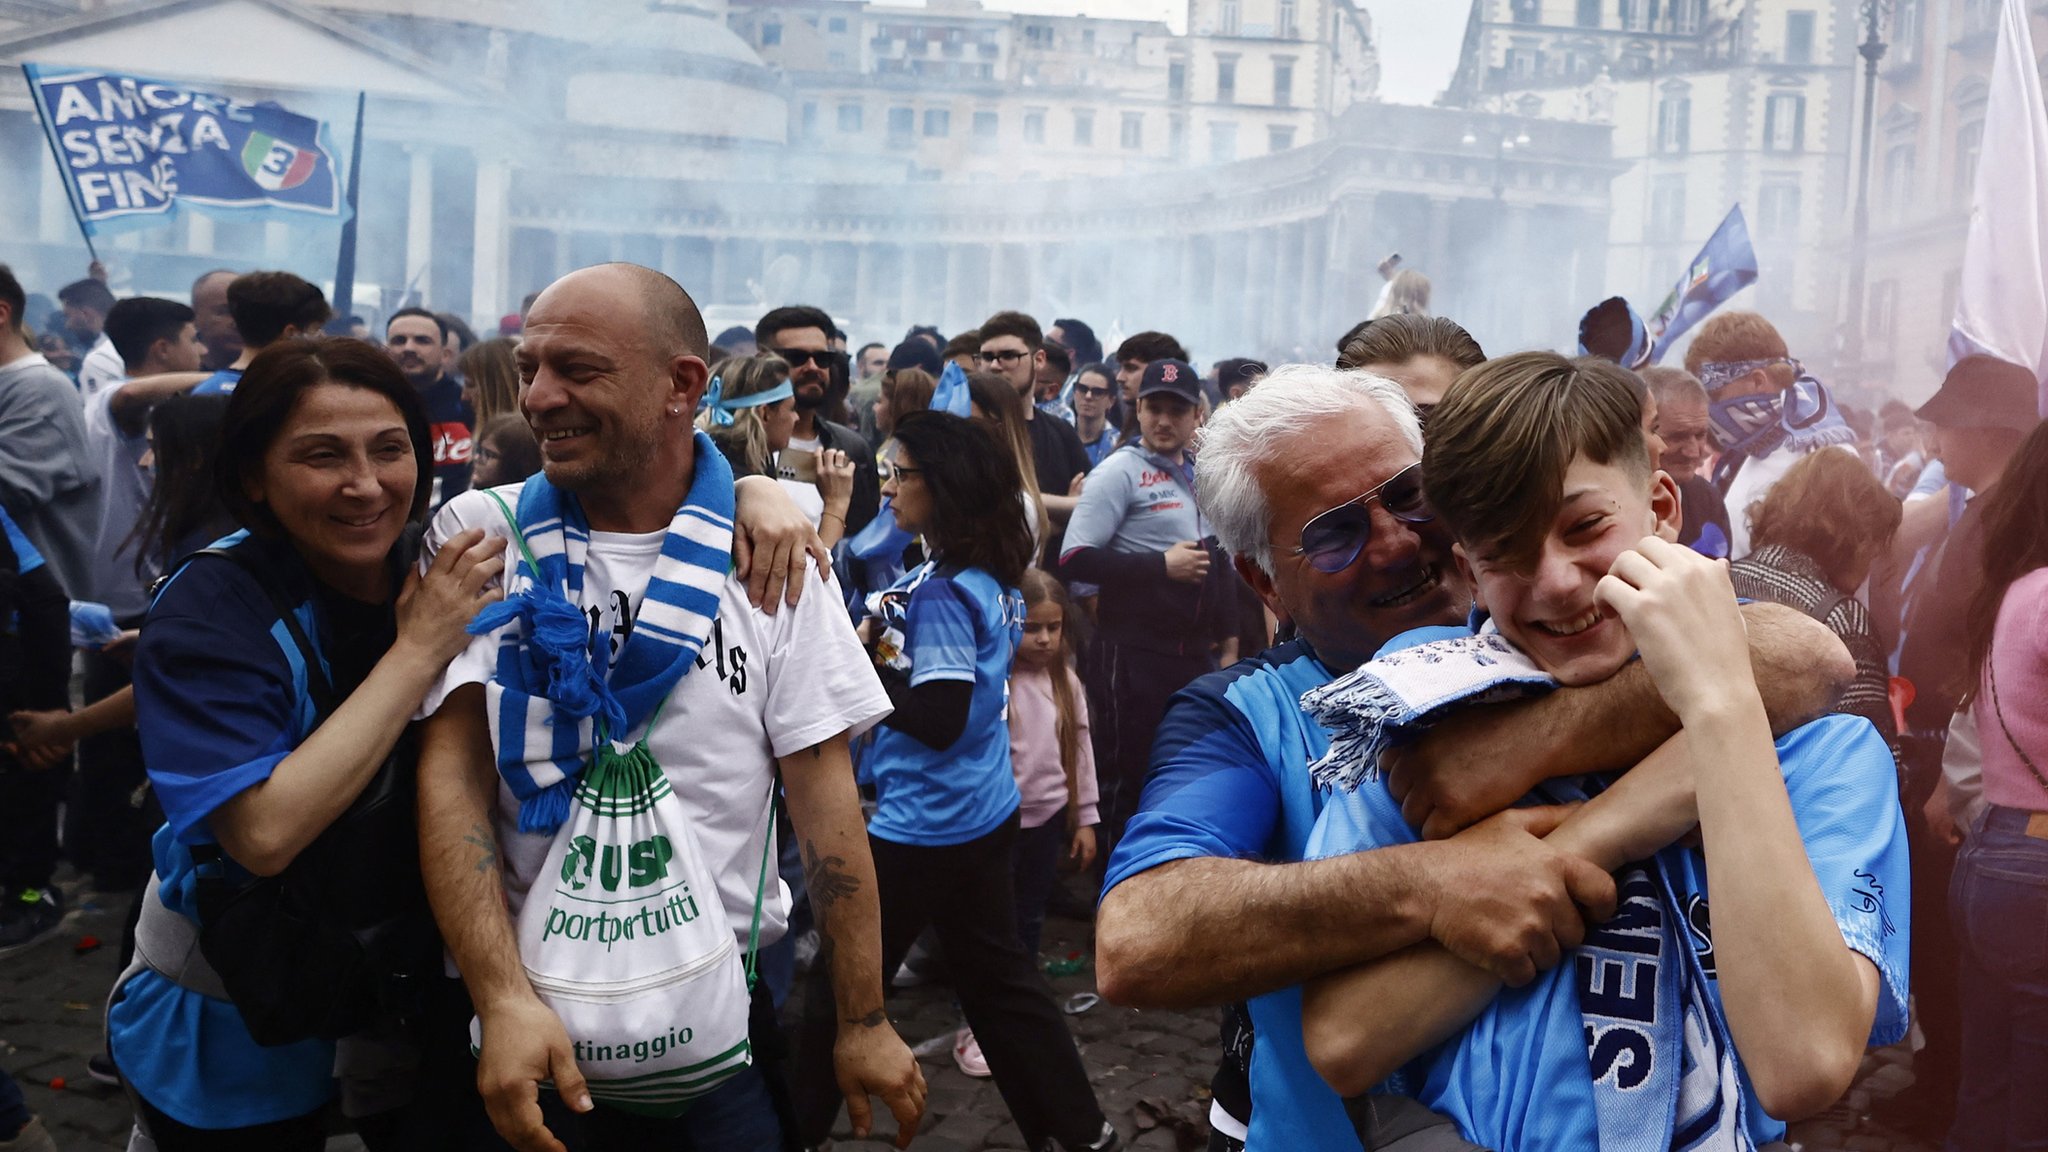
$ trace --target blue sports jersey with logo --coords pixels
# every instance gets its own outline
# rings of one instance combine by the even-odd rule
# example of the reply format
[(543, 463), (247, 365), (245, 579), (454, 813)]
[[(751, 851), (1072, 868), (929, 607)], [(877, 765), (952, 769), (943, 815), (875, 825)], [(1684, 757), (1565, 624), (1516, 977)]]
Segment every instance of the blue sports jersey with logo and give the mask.
[(868, 830), (879, 838), (896, 843), (934, 847), (964, 843), (992, 832), (1022, 803), (1011, 768), (1007, 706), (1008, 680), (1013, 653), (1021, 636), (1024, 611), (1021, 595), (980, 569), (937, 569), (928, 564), (912, 572), (880, 596), (883, 625), (903, 638), (897, 660), (908, 668), (911, 687), (939, 679), (973, 683), (969, 720), (959, 740), (940, 751), (892, 727), (880, 726), (860, 765), (876, 786), (878, 806)]

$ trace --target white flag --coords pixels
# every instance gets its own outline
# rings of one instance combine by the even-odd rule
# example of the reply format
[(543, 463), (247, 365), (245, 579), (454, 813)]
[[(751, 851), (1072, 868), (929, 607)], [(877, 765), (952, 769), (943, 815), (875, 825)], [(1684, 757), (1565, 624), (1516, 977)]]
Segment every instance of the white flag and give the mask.
[[(2048, 123), (2024, 0), (2003, 0), (1965, 252), (1949, 347), (1950, 364), (1972, 353), (1988, 354), (2032, 369), (2038, 379), (2048, 378)], [(2043, 410), (2048, 413), (2048, 387), (2043, 390)]]

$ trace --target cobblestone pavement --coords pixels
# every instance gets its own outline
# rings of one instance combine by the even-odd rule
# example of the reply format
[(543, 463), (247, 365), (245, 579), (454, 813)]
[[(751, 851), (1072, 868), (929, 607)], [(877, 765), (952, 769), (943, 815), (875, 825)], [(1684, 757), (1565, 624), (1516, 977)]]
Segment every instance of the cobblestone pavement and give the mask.
[[(62, 1152), (114, 1152), (125, 1147), (129, 1111), (120, 1091), (89, 1080), (85, 1060), (100, 1047), (100, 1007), (113, 977), (127, 895), (104, 897), (68, 884), (75, 898), (60, 938), (0, 962), (0, 1064), (22, 1082), (31, 1107), (44, 1116)], [(1207, 1082), (1213, 1067), (1216, 1023), (1213, 1013), (1145, 1012), (1101, 1004), (1069, 1017), (1103, 1106), (1133, 1147), (1153, 1152), (1204, 1147)], [(1023, 1147), (992, 1082), (963, 1076), (950, 1059), (950, 1037), (960, 1022), (943, 985), (896, 991), (890, 1002), (900, 1030), (913, 1045), (932, 1040), (933, 1053), (923, 1061), (930, 1088), (926, 1126), (913, 1145), (914, 1152), (965, 1152)], [(1933, 1152), (1930, 1147), (1876, 1126), (1866, 1115), (1872, 1101), (1894, 1094), (1912, 1079), (1903, 1048), (1869, 1055), (1848, 1100), (1821, 1118), (1794, 1127), (1790, 1142), (1804, 1152)], [(1086, 923), (1054, 917), (1047, 923), (1046, 950), (1053, 957), (1086, 952), (1089, 932)], [(1092, 974), (1086, 970), (1053, 980), (1060, 1001), (1093, 991)], [(885, 1140), (852, 1141), (841, 1120), (840, 1152), (888, 1148)], [(353, 1137), (336, 1137), (328, 1152), (360, 1149)], [(879, 1137), (894, 1134), (885, 1110), (878, 1118)]]

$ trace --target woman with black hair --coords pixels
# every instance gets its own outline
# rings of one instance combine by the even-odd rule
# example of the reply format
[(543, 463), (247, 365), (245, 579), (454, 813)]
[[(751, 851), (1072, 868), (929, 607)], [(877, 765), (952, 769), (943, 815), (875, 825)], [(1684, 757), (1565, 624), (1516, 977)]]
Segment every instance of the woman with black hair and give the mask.
[[(399, 800), (359, 819), (410, 825), (410, 782), (389, 779), (411, 765), (388, 758), (442, 667), (468, 643), (464, 626), (493, 595), (503, 547), (473, 532), (423, 576), (408, 574), (407, 527), (424, 517), (432, 487), (432, 444), (419, 396), (381, 349), (343, 338), (278, 343), (257, 356), (226, 405), (212, 480), (215, 495), (244, 529), (174, 571), (152, 607), (134, 659), (135, 698), (146, 763), (167, 822), (154, 837), (155, 874), (143, 898), (137, 953), (115, 988), (107, 1015), (111, 1053), (137, 1104), (139, 1122), (161, 1149), (319, 1149), (327, 1136), (323, 1111), (334, 1090), (336, 1041), (317, 1027), (277, 1029), (259, 1018), (242, 982), (218, 971), (234, 941), (220, 935), (213, 894), (240, 893), (293, 868), (375, 783)], [(365, 883), (387, 882), (391, 926), (431, 943), (415, 861), (360, 860)]]
[[(1011, 766), (1006, 708), (1008, 675), (1026, 612), (1017, 587), (1033, 553), (1014, 455), (983, 424), (941, 412), (918, 411), (899, 419), (883, 489), (900, 529), (923, 537), (930, 560), (869, 600), (865, 633), (896, 711), (879, 726), (860, 766), (874, 781), (878, 807), (868, 827), (882, 911), (883, 972), (895, 972), (913, 940), (928, 924), (936, 931), (953, 976), (955, 992), (1027, 1147), (1078, 1150), (1121, 1147), (1116, 1132), (1103, 1118), (1070, 1035), (1047, 987), (1017, 938), (1011, 866), (1021, 801)], [(831, 1078), (832, 1000), (818, 965), (807, 996), (798, 1091), (802, 1138), (813, 1145), (824, 1137), (840, 1098)]]

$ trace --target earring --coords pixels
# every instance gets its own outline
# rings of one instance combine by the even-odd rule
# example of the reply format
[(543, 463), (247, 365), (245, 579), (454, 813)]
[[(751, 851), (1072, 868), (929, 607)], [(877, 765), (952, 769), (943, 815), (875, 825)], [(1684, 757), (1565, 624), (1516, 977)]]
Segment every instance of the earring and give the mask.
[(680, 410), (679, 406), (670, 406), (668, 409), (668, 414), (672, 416), (676, 416), (680, 415)]

